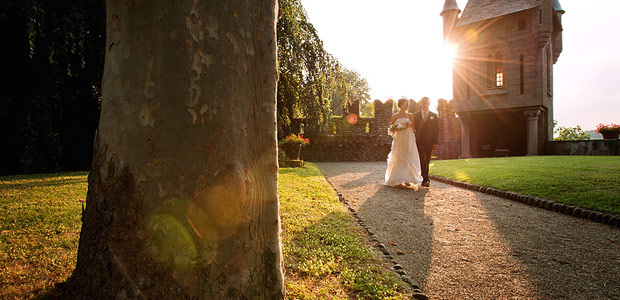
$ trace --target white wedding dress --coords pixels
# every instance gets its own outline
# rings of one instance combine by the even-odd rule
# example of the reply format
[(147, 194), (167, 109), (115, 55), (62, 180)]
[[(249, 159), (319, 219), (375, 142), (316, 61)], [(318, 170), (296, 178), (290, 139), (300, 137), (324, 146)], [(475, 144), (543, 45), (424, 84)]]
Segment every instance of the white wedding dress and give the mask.
[[(405, 130), (397, 131), (393, 137), (391, 152), (389, 153), (387, 163), (387, 168), (385, 176), (385, 185), (390, 186), (396, 186), (404, 183), (408, 183), (416, 187), (423, 181), (421, 174), (420, 160), (417, 147), (414, 132), (410, 127)], [(408, 118), (398, 118), (394, 123), (404, 126), (412, 121)]]

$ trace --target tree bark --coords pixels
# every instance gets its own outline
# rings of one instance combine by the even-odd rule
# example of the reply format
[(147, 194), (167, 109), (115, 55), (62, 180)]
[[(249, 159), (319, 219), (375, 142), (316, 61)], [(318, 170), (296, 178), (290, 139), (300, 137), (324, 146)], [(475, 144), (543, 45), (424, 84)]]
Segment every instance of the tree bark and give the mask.
[(276, 86), (277, 79), (275, 27), (277, 0), (178, 0), (174, 1), (136, 0), (119, 1), (107, 0), (107, 34), (105, 66), (102, 87), (103, 96), (100, 123), (96, 139), (76, 268), (67, 285), (65, 299), (283, 299), (283, 281), (280, 236), (279, 202), (277, 197)]

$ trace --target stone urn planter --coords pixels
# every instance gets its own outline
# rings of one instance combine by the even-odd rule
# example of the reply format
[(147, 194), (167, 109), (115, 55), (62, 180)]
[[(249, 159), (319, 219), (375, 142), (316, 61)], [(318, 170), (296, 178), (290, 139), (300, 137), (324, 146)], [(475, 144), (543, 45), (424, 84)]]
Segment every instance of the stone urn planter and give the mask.
[(603, 136), (603, 139), (608, 140), (614, 140), (619, 138), (620, 134), (620, 132), (603, 132), (599, 133)]
[(297, 143), (285, 143), (280, 146), (285, 153), (288, 159), (293, 160), (299, 160), (300, 153), (301, 151), (302, 145)]
[(620, 134), (620, 125), (614, 123), (610, 124), (607, 124), (601, 123), (597, 126), (595, 131), (603, 136), (603, 139), (608, 140), (613, 140), (618, 139), (618, 138)]

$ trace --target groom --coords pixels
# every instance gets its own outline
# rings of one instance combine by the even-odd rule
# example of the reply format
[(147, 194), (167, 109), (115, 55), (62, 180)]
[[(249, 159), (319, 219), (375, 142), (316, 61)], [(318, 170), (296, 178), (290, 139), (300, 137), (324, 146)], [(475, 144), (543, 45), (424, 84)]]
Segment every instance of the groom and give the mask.
[(414, 114), (414, 118), (416, 131), (416, 142), (420, 158), (421, 171), (423, 179), (422, 186), (426, 187), (430, 187), (430, 181), (428, 176), (429, 170), (429, 165), (432, 151), (438, 149), (438, 115), (429, 111), (430, 101), (428, 97), (424, 97), (418, 102), (422, 110)]

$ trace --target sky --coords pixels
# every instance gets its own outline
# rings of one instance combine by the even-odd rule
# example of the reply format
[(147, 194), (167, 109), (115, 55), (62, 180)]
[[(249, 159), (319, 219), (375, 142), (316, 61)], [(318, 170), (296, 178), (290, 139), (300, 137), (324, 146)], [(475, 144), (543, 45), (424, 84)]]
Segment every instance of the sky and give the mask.
[[(437, 98), (452, 99), (451, 49), (443, 44), (441, 11), (444, 0), (381, 0), (301, 0), (310, 20), (317, 30), (326, 50), (333, 55), (346, 67), (360, 73), (369, 83), (372, 98), (381, 100), (405, 98), (419, 100), (425, 95), (432, 99), (431, 108), (436, 107)], [(585, 130), (592, 130), (600, 123), (620, 123), (620, 39), (613, 37), (619, 35), (620, 27), (620, 0), (560, 0), (562, 7), (566, 12), (563, 17), (563, 52), (554, 67), (554, 118), (560, 126), (572, 127), (579, 125)], [(467, 0), (457, 0), (460, 9), (464, 10)]]

